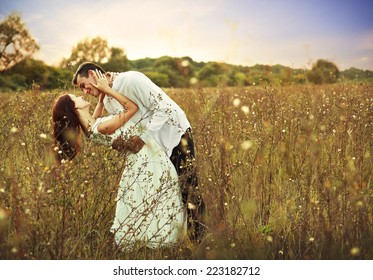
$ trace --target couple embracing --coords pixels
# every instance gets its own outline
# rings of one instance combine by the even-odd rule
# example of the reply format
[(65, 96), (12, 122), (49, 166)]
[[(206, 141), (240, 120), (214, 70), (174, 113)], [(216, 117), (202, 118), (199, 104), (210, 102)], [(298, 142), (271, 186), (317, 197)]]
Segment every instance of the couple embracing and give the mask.
[[(82, 143), (80, 136), (83, 132), (88, 138), (96, 143), (111, 146), (121, 152), (126, 158), (126, 163), (120, 182), (116, 202), (116, 212), (111, 230), (114, 234), (117, 245), (130, 248), (137, 242), (145, 242), (146, 246), (152, 248), (175, 245), (184, 237), (187, 230), (190, 240), (198, 242), (203, 238), (205, 227), (203, 218), (205, 207), (199, 188), (195, 165), (194, 144), (190, 124), (181, 108), (161, 89), (142, 73), (134, 71), (120, 73), (106, 72), (99, 66), (93, 63), (87, 62), (80, 65), (71, 81), (85, 93), (99, 99), (93, 114), (90, 113), (90, 103), (80, 96), (65, 94), (57, 98), (52, 110), (54, 134), (62, 159), (72, 159), (77, 154)], [(104, 115), (105, 109), (108, 114)]]

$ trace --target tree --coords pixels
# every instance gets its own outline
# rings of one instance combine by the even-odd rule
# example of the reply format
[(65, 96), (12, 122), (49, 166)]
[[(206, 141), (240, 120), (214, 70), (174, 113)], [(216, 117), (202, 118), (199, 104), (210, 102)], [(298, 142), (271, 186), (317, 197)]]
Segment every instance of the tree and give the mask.
[(18, 14), (12, 13), (4, 20), (0, 22), (0, 71), (3, 71), (12, 67), (20, 62), (26, 58), (31, 56), (40, 48), (36, 42), (32, 37)]
[(110, 48), (111, 55), (108, 61), (108, 62), (102, 65), (105, 70), (110, 71), (117, 72), (121, 72), (126, 71), (130, 69), (128, 57), (125, 54), (123, 49), (115, 47)]
[(332, 62), (323, 59), (319, 59), (313, 66), (311, 71), (307, 74), (308, 80), (316, 84), (333, 83), (334, 83), (338, 80), (339, 74), (339, 70), (337, 66)]
[(27, 58), (22, 61), (13, 67), (7, 70), (2, 72), (2, 79), (0, 79), (0, 87), (4, 90), (8, 89), (13, 90), (28, 89), (33, 87), (37, 85), (40, 89), (69, 88), (71, 85), (71, 72), (66, 69), (57, 68), (55, 67), (46, 65), (43, 61), (30, 58)]
[(157, 59), (153, 65), (153, 69), (157, 72), (167, 75), (170, 83), (170, 86), (175, 87), (188, 87), (191, 78), (193, 74), (192, 63), (192, 59), (188, 57), (176, 58), (171, 57), (167, 56), (164, 56)]
[(98, 36), (91, 39), (87, 38), (81, 41), (74, 47), (73, 46), (72, 52), (69, 58), (63, 59), (61, 63), (61, 67), (66, 68), (70, 68), (71, 66), (76, 67), (82, 63), (86, 61), (93, 62), (99, 64), (107, 63), (111, 55), (111, 51), (106, 40)]
[(128, 59), (123, 49), (115, 47), (109, 47), (108, 41), (104, 39), (99, 36), (91, 39), (87, 38), (81, 41), (74, 47), (73, 46), (72, 52), (69, 58), (63, 59), (60, 65), (63, 68), (69, 69), (78, 67), (82, 63), (88, 61), (95, 63), (101, 66), (106, 70), (111, 71), (126, 71), (130, 68)]
[(217, 86), (219, 85), (224, 86), (228, 85), (229, 81), (229, 76), (232, 70), (230, 66), (227, 64), (215, 62), (209, 62), (203, 66), (198, 72), (197, 77), (201, 86)]

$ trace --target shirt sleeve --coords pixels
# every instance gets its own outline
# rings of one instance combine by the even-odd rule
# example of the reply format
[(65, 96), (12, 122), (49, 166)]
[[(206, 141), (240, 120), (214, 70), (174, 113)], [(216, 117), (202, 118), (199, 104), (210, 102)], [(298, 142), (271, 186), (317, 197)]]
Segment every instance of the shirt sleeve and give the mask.
[(136, 73), (131, 75), (130, 79), (126, 82), (122, 81), (119, 84), (119, 91), (139, 106), (144, 106), (145, 118), (149, 117), (150, 119), (141, 138), (146, 144), (152, 137), (152, 132), (158, 132), (166, 122), (170, 123), (174, 122), (175, 124), (178, 122), (172, 121), (172, 105), (168, 101), (163, 91), (144, 75), (140, 73)]

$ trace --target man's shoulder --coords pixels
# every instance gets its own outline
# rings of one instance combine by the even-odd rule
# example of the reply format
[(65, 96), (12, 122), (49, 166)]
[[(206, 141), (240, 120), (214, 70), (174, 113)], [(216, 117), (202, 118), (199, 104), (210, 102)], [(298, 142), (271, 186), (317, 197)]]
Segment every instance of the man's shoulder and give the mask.
[(128, 70), (130, 71), (127, 71), (119, 73), (119, 76), (129, 77), (136, 76), (134, 77), (139, 76), (144, 76), (144, 74), (138, 71), (132, 70)]
[(138, 71), (132, 70), (124, 72), (123, 72), (118, 75), (118, 81), (125, 84), (129, 86), (132, 85), (144, 85), (149, 83), (150, 82), (151, 82), (149, 78), (144, 74)]
[(136, 73), (141, 73), (136, 71), (130, 70), (131, 71), (119, 72), (117, 75), (114, 81), (114, 85), (119, 83), (121, 84), (125, 83), (126, 84), (130, 83), (138, 74)]

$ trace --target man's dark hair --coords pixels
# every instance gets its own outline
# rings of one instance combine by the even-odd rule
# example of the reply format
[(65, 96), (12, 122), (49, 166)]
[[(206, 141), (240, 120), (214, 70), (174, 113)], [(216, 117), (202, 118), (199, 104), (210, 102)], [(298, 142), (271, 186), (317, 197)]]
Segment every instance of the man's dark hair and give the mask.
[(88, 76), (88, 71), (91, 70), (95, 70), (97, 69), (103, 73), (105, 73), (104, 69), (98, 65), (94, 63), (90, 62), (83, 62), (78, 68), (73, 77), (72, 82), (73, 85), (77, 85), (77, 80), (78, 76), (84, 77), (87, 78)]

